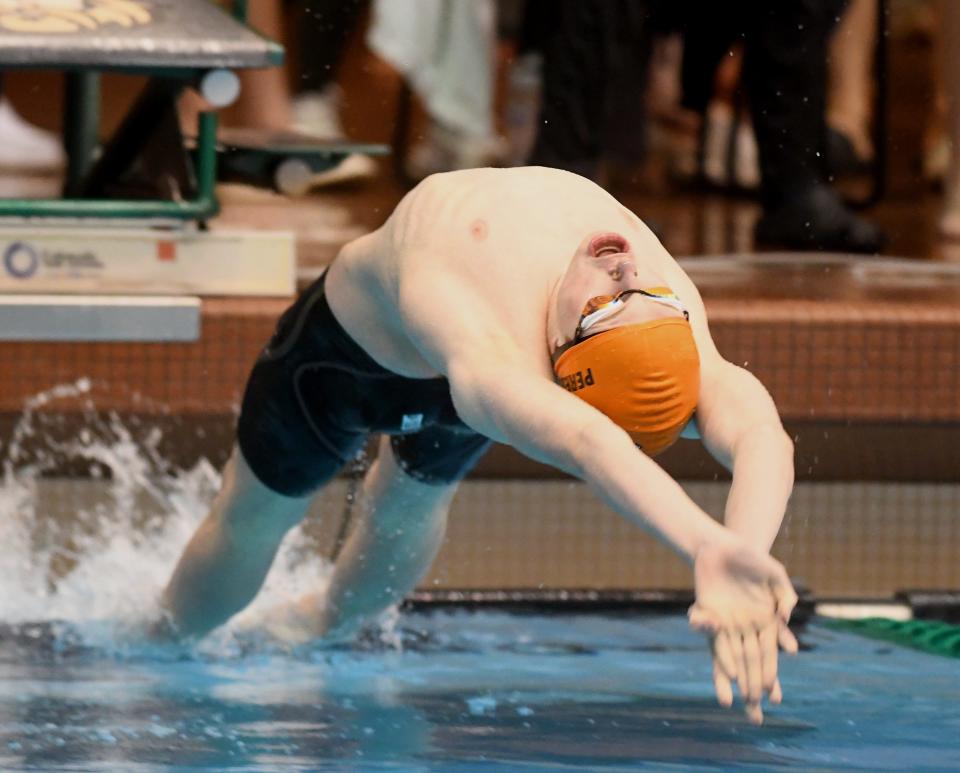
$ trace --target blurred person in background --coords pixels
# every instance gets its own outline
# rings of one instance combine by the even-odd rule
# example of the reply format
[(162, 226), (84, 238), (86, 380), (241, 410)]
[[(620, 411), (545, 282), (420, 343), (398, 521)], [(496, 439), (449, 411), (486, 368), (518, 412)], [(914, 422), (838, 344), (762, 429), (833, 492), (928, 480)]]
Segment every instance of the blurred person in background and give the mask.
[[(842, 14), (840, 23), (830, 39), (827, 73), (827, 137), (825, 151), (825, 168), (830, 179), (869, 172), (874, 156), (872, 129), (872, 101), (875, 93), (873, 65), (875, 55), (878, 0), (852, 0)], [(703, 46), (686, 47), (689, 101), (702, 115), (699, 174), (711, 186), (726, 190), (755, 191), (760, 183), (759, 157), (749, 106), (742, 84), (744, 50), (741, 44), (733, 43), (716, 64), (712, 90), (709, 96), (699, 93), (708, 79), (701, 74), (691, 78), (704, 54)]]
[[(691, 72), (699, 69), (703, 53), (697, 46), (687, 44), (684, 48), (684, 56), (680, 67), (686, 77), (683, 90), (686, 106), (700, 117), (700, 131), (699, 152), (696, 164), (699, 180), (714, 188), (727, 191), (756, 191), (760, 184), (760, 176), (758, 152), (748, 104), (741, 86), (741, 78), (743, 63), (743, 46), (734, 45), (715, 63), (712, 80), (703, 72), (696, 78), (691, 77)], [(711, 86), (708, 92), (699, 93), (707, 83)]]
[[(602, 159), (613, 158), (612, 169), (626, 157), (643, 153), (645, 122), (643, 95), (654, 37), (663, 30), (678, 24), (684, 36), (683, 105), (704, 117), (714, 99), (718, 66), (736, 43), (743, 47), (743, 83), (756, 138), (755, 151), (735, 94), (736, 68), (722, 76), (720, 100), (732, 143), (722, 137), (717, 123), (703, 122), (715, 135), (711, 142), (718, 179), (730, 180), (725, 146), (740, 150), (741, 162), (733, 166), (733, 178), (749, 189), (759, 179), (763, 214), (755, 229), (756, 240), (763, 246), (875, 253), (885, 240), (879, 228), (854, 214), (827, 181), (827, 71), (829, 38), (847, 0), (789, 0), (773, 5), (757, 0), (734, 0), (724, 3), (670, 3), (665, 0), (529, 0), (528, 12), (539, 18), (543, 55), (543, 92), (538, 135), (529, 163), (571, 170), (594, 179), (602, 179)], [(754, 151), (759, 163), (760, 175), (750, 169)]]
[(704, 114), (712, 94), (717, 64), (735, 41), (743, 42), (743, 81), (756, 137), (760, 170), (763, 213), (755, 231), (756, 241), (765, 246), (871, 253), (878, 252), (884, 241), (881, 229), (854, 214), (828, 182), (827, 153), (827, 87), (828, 53), (831, 34), (847, 0), (789, 0), (773, 5), (755, 0), (732, 0), (726, 3), (686, 5), (684, 31), (684, 106)]
[(645, 0), (528, 0), (523, 32), (527, 45), (539, 47), (542, 52), (542, 91), (536, 140), (529, 158), (529, 164), (565, 169), (600, 182), (618, 166), (635, 164), (642, 156), (645, 145), (645, 117), (644, 88), (656, 22), (653, 5)]
[(496, 129), (494, 117), (494, 87), (496, 67), (496, 5), (494, 0), (417, 0), (415, 14), (410, 4), (391, 0), (374, 0), (372, 17), (367, 40), (372, 50), (389, 63), (404, 77), (423, 104), (429, 120), (426, 136), (412, 147), (405, 162), (405, 172), (415, 181), (437, 172), (502, 164), (507, 154), (507, 145)]
[[(371, 13), (367, 39), (372, 51), (400, 73), (420, 99), (430, 120), (426, 136), (411, 148), (405, 170), (414, 181), (441, 171), (501, 164), (507, 156), (507, 145), (495, 130), (494, 101), (496, 6), (493, 0), (418, 0), (415, 14), (408, 3), (381, 0), (296, 0), (294, 14), (300, 65), (292, 90), (282, 67), (243, 73), (243, 88), (235, 113), (241, 126), (272, 131), (294, 130), (322, 140), (346, 141), (339, 111), (345, 98), (336, 80), (346, 45), (368, 9)], [(284, 41), (283, 0), (265, 0), (250, 4), (250, 25), (269, 37)], [(372, 177), (376, 172), (376, 163), (367, 156), (352, 153), (336, 168), (316, 175), (314, 186)]]
[[(343, 94), (336, 80), (346, 45), (356, 29), (369, 5), (368, 0), (297, 0), (294, 15), (299, 51), (299, 70), (295, 77), (291, 110), (291, 123), (294, 130), (321, 139), (337, 142), (348, 141), (340, 116)], [(315, 185), (361, 180), (375, 177), (378, 167), (374, 160), (362, 154), (353, 153), (347, 156), (336, 168), (316, 176)]]
[(298, 59), (299, 66), (293, 80), (293, 121), (295, 128), (306, 133), (325, 138), (341, 138), (345, 134), (340, 119), (340, 109), (343, 96), (336, 80), (347, 42), (360, 21), (369, 4), (368, 0), (297, 0), (295, 12), (295, 25), (299, 52)]
[(942, 235), (952, 240), (960, 240), (960, 4), (953, 2), (940, 2), (939, 7), (942, 24), (941, 60), (943, 89), (945, 97), (946, 131), (949, 151), (946, 157), (944, 178), (944, 206), (939, 225)]
[(874, 63), (876, 51), (878, 18), (878, 0), (850, 0), (830, 41), (828, 76), (827, 115), (828, 136), (826, 160), (829, 172), (835, 176), (868, 171), (876, 153), (872, 133), (872, 108), (875, 91)]
[[(262, 130), (268, 139), (271, 133), (280, 137), (292, 131), (330, 142), (347, 142), (339, 119), (340, 95), (335, 82), (336, 71), (345, 43), (365, 4), (365, 0), (297, 0), (294, 10), (296, 28), (300, 36), (303, 77), (301, 87), (294, 98), (286, 66), (242, 71), (240, 96), (228, 115), (231, 122), (244, 128)], [(267, 37), (286, 44), (285, 0), (259, 0), (248, 5), (248, 25)], [(307, 189), (374, 177), (377, 171), (376, 161), (362, 154), (350, 154), (335, 167), (314, 175)], [(193, 92), (187, 92), (180, 102), (181, 124), (187, 134), (195, 133), (197, 112), (205, 108), (202, 99)]]

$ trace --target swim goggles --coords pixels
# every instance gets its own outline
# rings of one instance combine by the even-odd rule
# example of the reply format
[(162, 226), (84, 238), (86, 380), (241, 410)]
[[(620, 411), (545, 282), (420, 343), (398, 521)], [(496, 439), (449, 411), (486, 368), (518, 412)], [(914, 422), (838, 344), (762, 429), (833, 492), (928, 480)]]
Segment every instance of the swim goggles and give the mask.
[(668, 306), (682, 313), (685, 320), (689, 320), (689, 313), (675, 293), (668, 288), (657, 287), (645, 289), (629, 289), (623, 290), (613, 296), (607, 295), (596, 296), (588, 301), (583, 310), (574, 335), (573, 342), (579, 342), (590, 328), (602, 321), (619, 313), (626, 305), (626, 298), (631, 295), (641, 295)]

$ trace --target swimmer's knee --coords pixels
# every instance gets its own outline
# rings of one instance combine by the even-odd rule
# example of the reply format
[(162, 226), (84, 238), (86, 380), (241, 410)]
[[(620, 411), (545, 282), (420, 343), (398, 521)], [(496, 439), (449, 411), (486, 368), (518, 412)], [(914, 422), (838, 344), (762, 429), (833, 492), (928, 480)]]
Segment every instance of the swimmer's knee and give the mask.
[(224, 470), (222, 487), (214, 506), (214, 512), (218, 514), (224, 526), (238, 533), (251, 532), (284, 534), (304, 518), (313, 495), (290, 496), (276, 491), (261, 481), (250, 466), (239, 447), (235, 446)]
[(313, 497), (313, 491), (297, 492), (290, 493), (275, 486), (269, 485), (260, 478), (247, 460), (239, 444), (235, 444), (231, 456), (224, 469), (223, 480), (224, 488), (228, 488), (236, 491), (238, 495), (259, 500), (275, 501), (288, 500), (292, 503), (307, 501)]

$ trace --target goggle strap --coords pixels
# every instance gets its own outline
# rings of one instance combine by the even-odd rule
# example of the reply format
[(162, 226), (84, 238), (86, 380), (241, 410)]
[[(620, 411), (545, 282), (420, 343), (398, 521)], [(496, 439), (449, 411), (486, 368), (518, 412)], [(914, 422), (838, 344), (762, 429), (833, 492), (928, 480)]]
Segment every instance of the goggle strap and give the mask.
[(628, 289), (620, 292), (608, 302), (591, 312), (581, 317), (574, 335), (574, 342), (579, 341), (584, 332), (595, 324), (620, 311), (625, 304), (624, 297), (633, 294), (638, 294), (682, 312), (685, 319), (689, 322), (689, 313), (680, 300), (675, 294), (659, 294), (640, 289)]

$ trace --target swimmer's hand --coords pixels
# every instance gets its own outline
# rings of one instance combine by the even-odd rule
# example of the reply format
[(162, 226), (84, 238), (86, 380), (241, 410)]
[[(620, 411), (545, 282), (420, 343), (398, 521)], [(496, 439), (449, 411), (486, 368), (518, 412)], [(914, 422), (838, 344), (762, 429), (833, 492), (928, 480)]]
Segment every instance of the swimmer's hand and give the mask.
[(778, 647), (794, 655), (798, 650), (797, 642), (787, 625), (797, 597), (785, 569), (778, 561), (738, 540), (733, 539), (720, 543), (711, 543), (698, 550), (694, 566), (696, 601), (689, 611), (689, 621), (692, 627), (708, 634), (713, 658), (715, 691), (720, 704), (729, 708), (733, 701), (732, 682), (736, 682), (746, 705), (746, 714), (752, 723), (761, 724), (763, 720), (761, 702), (765, 692), (773, 704), (781, 703), (782, 692), (777, 673)]

